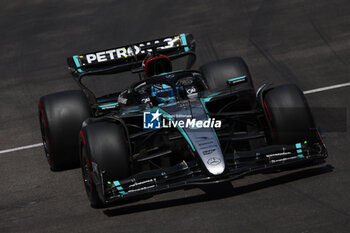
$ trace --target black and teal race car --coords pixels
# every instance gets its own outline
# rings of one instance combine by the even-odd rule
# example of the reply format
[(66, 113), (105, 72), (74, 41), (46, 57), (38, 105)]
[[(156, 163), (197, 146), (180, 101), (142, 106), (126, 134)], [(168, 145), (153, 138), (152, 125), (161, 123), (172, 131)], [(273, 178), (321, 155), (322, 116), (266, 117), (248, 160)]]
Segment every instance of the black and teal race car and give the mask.
[[(227, 58), (202, 65), (199, 70), (190, 70), (195, 61), (195, 41), (190, 33), (173, 36), (91, 53), (68, 57), (68, 65), (81, 90), (60, 92), (41, 97), (39, 104), (39, 116), (45, 151), (51, 170), (63, 170), (81, 165), (83, 179), (90, 202), (95, 208), (122, 199), (143, 195), (151, 195), (176, 189), (188, 188), (231, 181), (247, 175), (296, 164), (303, 164), (314, 160), (323, 161), (327, 156), (327, 151), (316, 126), (306, 100), (301, 90), (295, 85), (291, 84), (279, 86), (263, 85), (255, 90), (252, 78), (244, 59), (237, 57)], [(140, 80), (131, 84), (126, 90), (98, 97), (82, 83), (82, 78), (91, 75), (116, 74), (122, 72), (129, 72), (139, 75)], [(180, 58), (188, 58), (184, 69), (173, 71), (171, 62)]]

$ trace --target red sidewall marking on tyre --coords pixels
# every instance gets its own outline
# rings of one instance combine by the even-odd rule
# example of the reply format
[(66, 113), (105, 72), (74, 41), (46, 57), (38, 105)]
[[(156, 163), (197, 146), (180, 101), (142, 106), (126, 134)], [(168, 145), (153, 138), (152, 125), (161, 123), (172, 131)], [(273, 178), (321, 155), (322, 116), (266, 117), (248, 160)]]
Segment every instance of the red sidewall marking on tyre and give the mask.
[(272, 118), (270, 114), (269, 110), (267, 106), (266, 101), (264, 101), (264, 105), (268, 115), (270, 121), (272, 121)]
[(82, 131), (80, 131), (80, 136), (81, 134), (84, 145), (86, 145), (86, 141), (84, 135)]
[(44, 111), (42, 108), (41, 111), (42, 118), (44, 122), (44, 127), (47, 128), (47, 123), (44, 115)]
[[(272, 125), (272, 118), (270, 112), (266, 103), (266, 101), (264, 101), (264, 106), (268, 115), (269, 119)], [(271, 125), (272, 128), (271, 129), (273, 134), (276, 139), (277, 137), (277, 132), (275, 128)]]

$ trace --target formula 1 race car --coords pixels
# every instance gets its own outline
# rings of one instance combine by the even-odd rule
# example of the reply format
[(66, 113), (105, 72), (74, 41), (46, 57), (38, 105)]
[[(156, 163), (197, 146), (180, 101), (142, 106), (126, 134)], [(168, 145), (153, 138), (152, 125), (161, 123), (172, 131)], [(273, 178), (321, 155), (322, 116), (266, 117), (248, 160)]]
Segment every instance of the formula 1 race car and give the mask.
[[(198, 71), (191, 69), (195, 61), (195, 42), (191, 34), (182, 34), (156, 40), (134, 44), (92, 53), (78, 55), (68, 58), (68, 66), (81, 89), (56, 93), (41, 97), (39, 104), (39, 116), (44, 147), (51, 170), (61, 170), (80, 165), (86, 190), (92, 206), (101, 206), (114, 201), (142, 195), (151, 195), (172, 190), (231, 181), (253, 173), (317, 160), (322, 161), (327, 157), (327, 150), (315, 125), (310, 109), (302, 92), (296, 85), (291, 84), (279, 86), (263, 85), (255, 91), (251, 75), (244, 60), (239, 57), (228, 58), (202, 65)], [(82, 78), (94, 74), (113, 74), (128, 71), (139, 75), (140, 80), (132, 84), (124, 91), (98, 97), (82, 83)], [(173, 61), (180, 58), (187, 58), (185, 70), (172, 71)]]

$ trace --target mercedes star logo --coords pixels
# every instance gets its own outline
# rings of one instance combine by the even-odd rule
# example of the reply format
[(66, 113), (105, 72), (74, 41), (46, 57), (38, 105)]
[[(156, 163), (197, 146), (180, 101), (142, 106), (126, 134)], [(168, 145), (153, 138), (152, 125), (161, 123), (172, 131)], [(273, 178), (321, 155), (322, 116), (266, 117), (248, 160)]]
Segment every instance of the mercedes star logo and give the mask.
[(219, 158), (215, 157), (208, 159), (207, 162), (209, 165), (215, 166), (221, 163), (221, 160)]

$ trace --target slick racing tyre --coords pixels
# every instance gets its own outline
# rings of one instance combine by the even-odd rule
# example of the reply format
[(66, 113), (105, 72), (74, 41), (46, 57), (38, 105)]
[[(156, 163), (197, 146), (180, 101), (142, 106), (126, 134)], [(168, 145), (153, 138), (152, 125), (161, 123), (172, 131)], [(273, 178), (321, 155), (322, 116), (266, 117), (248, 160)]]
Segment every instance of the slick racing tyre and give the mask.
[(271, 122), (272, 129), (270, 133), (272, 141), (279, 144), (290, 144), (313, 140), (315, 136), (312, 130), (315, 126), (312, 114), (305, 98), (301, 90), (295, 84), (289, 84), (287, 85), (283, 85), (272, 88), (266, 91), (264, 95), (264, 105), (266, 112), (266, 119)]
[(41, 97), (39, 103), (39, 118), (45, 153), (52, 171), (62, 170), (78, 166), (79, 164), (79, 133), (83, 121), (91, 116), (91, 110), (87, 99), (83, 92), (79, 90), (73, 90), (71, 91), (60, 92)]
[[(81, 163), (83, 179), (86, 191), (92, 207), (98, 208), (99, 207), (104, 207), (102, 187), (109, 181), (111, 182), (125, 178), (130, 176), (128, 143), (122, 126), (109, 122), (95, 122), (89, 124), (83, 128), (80, 134), (80, 139), (81, 149), (80, 153), (81, 157)], [(103, 180), (101, 180), (101, 173), (103, 170)]]
[(204, 65), (200, 67), (200, 72), (201, 72), (206, 83), (209, 89), (222, 89), (229, 88), (228, 80), (232, 80), (234, 82), (238, 85), (248, 87), (254, 89), (253, 83), (251, 77), (248, 67), (244, 60), (240, 57), (231, 57), (233, 58), (228, 58), (212, 62)]

